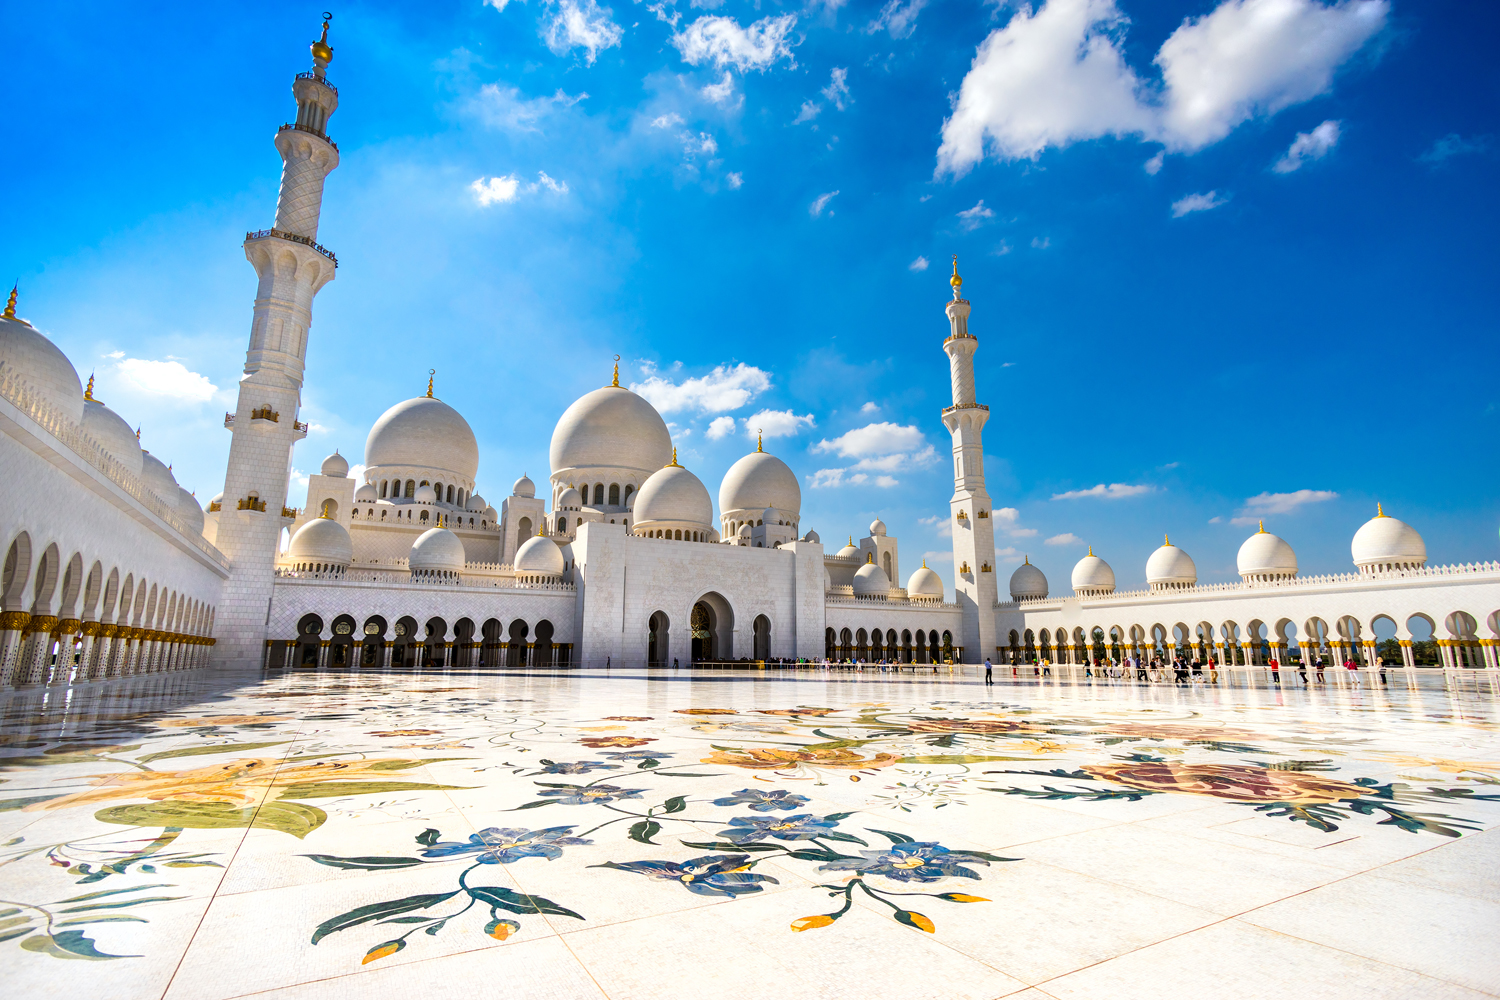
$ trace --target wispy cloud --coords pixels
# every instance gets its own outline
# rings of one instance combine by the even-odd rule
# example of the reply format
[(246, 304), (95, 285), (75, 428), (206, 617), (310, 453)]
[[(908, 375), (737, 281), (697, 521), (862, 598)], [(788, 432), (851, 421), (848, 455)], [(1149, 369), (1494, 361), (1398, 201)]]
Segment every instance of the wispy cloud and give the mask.
[(1192, 213), (1212, 210), (1222, 206), (1229, 200), (1228, 196), (1221, 197), (1215, 189), (1204, 193), (1196, 193), (1188, 195), (1174, 202), (1171, 207), (1172, 218), (1180, 218)]
[(1286, 493), (1263, 493), (1246, 499), (1240, 514), (1261, 516), (1260, 515), (1289, 513), (1305, 505), (1330, 501), (1338, 498), (1339, 494), (1333, 491), (1304, 489)]
[(1070, 533), (1062, 533), (1049, 537), (1043, 541), (1045, 545), (1054, 546), (1081, 545), (1083, 540), (1074, 534)]
[(760, 411), (744, 420), (744, 426), (747, 436), (753, 438), (760, 434), (769, 439), (792, 436), (799, 433), (801, 429), (814, 427), (816, 423), (812, 414), (798, 415), (791, 410), (767, 410)]
[(1147, 174), (1153, 176), (1160, 172), (1164, 164), (1165, 150), (1160, 150), (1143, 164), (1143, 168)]
[(930, 517), (918, 519), (918, 523), (930, 526), (939, 537), (952, 537), (953, 531), (952, 518), (946, 515), (935, 515)]
[(1306, 162), (1323, 158), (1337, 145), (1341, 135), (1341, 122), (1334, 120), (1326, 120), (1309, 132), (1298, 133), (1286, 152), (1273, 166), (1273, 170), (1278, 173), (1290, 173), (1296, 171)]
[(825, 488), (868, 484), (883, 488), (895, 487), (900, 482), (889, 475), (871, 475), (861, 472), (851, 472), (847, 469), (840, 468), (821, 469), (807, 478), (812, 488)]
[(1435, 166), (1457, 156), (1485, 151), (1490, 146), (1490, 136), (1476, 136), (1466, 139), (1456, 133), (1449, 133), (1438, 140), (1417, 158), (1420, 162)]
[(836, 438), (819, 441), (808, 449), (814, 453), (834, 453), (843, 458), (856, 460), (852, 465), (841, 469), (821, 469), (818, 474), (826, 478), (836, 476), (840, 482), (861, 482), (854, 476), (868, 472), (882, 473), (873, 480), (878, 485), (896, 485), (897, 481), (888, 474), (909, 468), (929, 465), (936, 457), (935, 449), (916, 426), (906, 426), (880, 421), (852, 430)]
[[(809, 215), (814, 218), (820, 217), (823, 213), (829, 202), (840, 193), (839, 189), (834, 191), (822, 194), (815, 199), (809, 207)], [(831, 210), (828, 214), (832, 215)]]
[(726, 70), (719, 82), (707, 85), (700, 89), (700, 93), (704, 98), (712, 103), (722, 106), (727, 106), (731, 104), (735, 95), (733, 76)]
[(721, 413), (740, 408), (771, 387), (770, 373), (741, 362), (734, 366), (720, 365), (704, 376), (689, 378), (676, 382), (651, 373), (642, 383), (632, 383), (630, 388), (642, 396), (663, 414), (684, 411), (696, 411), (706, 413)]
[(471, 106), (478, 118), (488, 126), (514, 132), (538, 132), (542, 121), (556, 112), (573, 106), (586, 99), (589, 94), (568, 95), (559, 88), (552, 97), (524, 98), (518, 88), (491, 83), (481, 87)]
[(914, 32), (918, 15), (930, 0), (888, 0), (881, 9), (877, 17), (868, 24), (864, 30), (868, 35), (883, 30), (888, 32), (892, 38), (899, 39), (908, 37)]
[(852, 102), (851, 92), (847, 84), (848, 70), (836, 67), (831, 70), (831, 76), (829, 84), (820, 92), (841, 111), (845, 110), (847, 104)]
[(696, 66), (710, 61), (719, 68), (732, 67), (743, 73), (752, 70), (764, 71), (783, 58), (795, 66), (788, 35), (796, 26), (796, 16), (788, 14), (775, 17), (767, 17), (742, 28), (733, 18), (721, 16), (705, 16), (697, 19), (683, 31), (672, 36), (671, 44), (677, 48), (685, 62)]
[(658, 117), (652, 120), (651, 127), (662, 129), (671, 128), (684, 123), (684, 119), (676, 113), (672, 112)]
[(136, 391), (149, 395), (163, 397), (184, 402), (201, 403), (209, 401), (219, 389), (206, 377), (190, 370), (176, 360), (161, 361), (132, 358), (122, 358), (115, 367), (121, 380)]
[(969, 232), (981, 226), (994, 217), (995, 212), (984, 205), (984, 201), (980, 199), (975, 206), (957, 213), (957, 217), (961, 220), (959, 225), (963, 231)]
[(927, 270), (929, 266), (929, 260), (924, 256), (917, 256), (908, 266), (909, 271), (920, 272)]
[(1097, 498), (1115, 500), (1139, 496), (1155, 492), (1156, 486), (1144, 484), (1127, 484), (1119, 483), (1105, 484), (1101, 483), (1091, 488), (1054, 494), (1051, 500), (1066, 500), (1088, 498)]
[(821, 111), (821, 105), (807, 99), (800, 107), (798, 115), (793, 119), (792, 124), (800, 124), (815, 119)]
[(624, 31), (613, 21), (610, 9), (600, 7), (595, 0), (558, 0), (548, 6), (548, 12), (541, 21), (541, 36), (554, 54), (563, 55), (575, 48), (582, 48), (585, 53), (585, 63), (592, 65), (600, 51), (620, 45)]
[(477, 179), (469, 185), (469, 189), (474, 193), (477, 203), (482, 207), (515, 201), (520, 194), (533, 194), (544, 189), (555, 194), (567, 194), (569, 189), (566, 183), (557, 181), (544, 171), (538, 171), (538, 181), (523, 185), (518, 176), (513, 174)]

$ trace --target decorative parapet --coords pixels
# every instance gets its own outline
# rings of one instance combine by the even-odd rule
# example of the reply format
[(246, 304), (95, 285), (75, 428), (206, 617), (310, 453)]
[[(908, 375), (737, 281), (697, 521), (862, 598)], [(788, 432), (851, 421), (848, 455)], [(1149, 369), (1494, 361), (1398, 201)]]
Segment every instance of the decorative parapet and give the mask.
[(283, 230), (270, 229), (245, 233), (245, 242), (251, 242), (267, 238), (278, 238), (307, 246), (326, 257), (337, 267), (338, 263), (334, 253), (314, 241), (309, 237)]
[(512, 578), (472, 578), (467, 572), (455, 578), (414, 580), (410, 571), (351, 568), (343, 572), (321, 572), (295, 571), (285, 567), (278, 567), (273, 572), (278, 582), (315, 585), (340, 586), (357, 586), (363, 588), (388, 588), (408, 590), (429, 591), (438, 586), (452, 589), (491, 592), (497, 590), (512, 591), (575, 593), (574, 584), (564, 582), (528, 583), (517, 582)]
[(326, 87), (330, 90), (337, 96), (338, 92), (337, 88), (325, 78), (312, 71), (307, 71), (296, 74), (295, 79), (300, 80), (309, 80), (320, 84)]
[(235, 414), (226, 411), (223, 422), (226, 429), (232, 429), (235, 421)]
[(237, 510), (248, 510), (260, 512), (264, 512), (267, 507), (266, 502), (256, 497), (251, 496), (237, 500)]
[(140, 477), (124, 466), (77, 424), (58, 411), (4, 362), (0, 360), (0, 396), (50, 434), (61, 444), (156, 516), (173, 528), (219, 566), (228, 569), (228, 563), (224, 556), (204, 539), (200, 533), (187, 525), (175, 507), (167, 505)]
[[(299, 123), (288, 123), (279, 127), (278, 132), (293, 130), (313, 135), (327, 143), (337, 152), (339, 147), (327, 134), (310, 126)], [(325, 81), (320, 81), (329, 86)]]
[(250, 415), (252, 420), (266, 420), (272, 422), (279, 422), (279, 412), (273, 410), (268, 406), (253, 409)]
[(300, 511), (296, 508), (283, 505), (282, 507), (281, 516), (287, 519), (295, 519), (300, 516)]
[(222, 502), (215, 500), (209, 502), (207, 510), (209, 513), (220, 512), (222, 509)]

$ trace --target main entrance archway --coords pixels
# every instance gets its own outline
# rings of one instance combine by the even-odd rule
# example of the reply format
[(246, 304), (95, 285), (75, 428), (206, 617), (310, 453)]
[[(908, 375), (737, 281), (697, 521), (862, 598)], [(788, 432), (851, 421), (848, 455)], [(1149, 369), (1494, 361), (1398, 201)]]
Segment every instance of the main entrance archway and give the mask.
[(693, 606), (690, 618), (692, 660), (696, 661), (722, 661), (732, 659), (734, 655), (734, 616), (732, 608), (723, 596), (711, 591), (699, 599)]

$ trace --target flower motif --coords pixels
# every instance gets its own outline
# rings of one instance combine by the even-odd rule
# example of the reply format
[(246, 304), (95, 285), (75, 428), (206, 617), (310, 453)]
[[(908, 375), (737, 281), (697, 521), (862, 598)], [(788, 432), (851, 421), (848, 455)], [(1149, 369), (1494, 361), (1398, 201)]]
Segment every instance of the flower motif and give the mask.
[(747, 805), (752, 811), (765, 812), (776, 810), (792, 810), (811, 801), (807, 798), (784, 790), (763, 791), (758, 789), (742, 789), (729, 796), (714, 800), (713, 804), (720, 806)]
[(1120, 722), (1112, 723), (1096, 731), (1096, 735), (1113, 736), (1147, 739), (1204, 740), (1220, 740), (1253, 738), (1256, 734), (1248, 730), (1197, 725), (1146, 722), (1140, 723)]
[(562, 846), (587, 845), (591, 840), (569, 836), (574, 826), (560, 826), (534, 831), (518, 828), (487, 828), (469, 837), (467, 842), (438, 842), (420, 852), (423, 857), (440, 858), (477, 854), (476, 861), (485, 864), (508, 864), (526, 857), (542, 857), (550, 860), (562, 856)]
[(589, 786), (565, 786), (560, 788), (546, 789), (538, 794), (543, 797), (553, 798), (565, 804), (579, 804), (602, 803), (618, 800), (640, 798), (644, 789), (625, 789), (611, 785), (591, 785)]
[(704, 763), (730, 765), (750, 769), (783, 769), (805, 764), (812, 766), (847, 769), (882, 768), (896, 764), (900, 758), (895, 754), (879, 753), (870, 758), (865, 758), (847, 748), (806, 750), (760, 749), (719, 750), (700, 760)]
[(826, 716), (838, 710), (834, 708), (816, 707), (800, 707), (795, 708), (770, 710), (758, 710), (760, 714), (764, 714), (780, 716), (810, 716), (821, 717)]
[(747, 872), (751, 859), (745, 854), (703, 856), (680, 863), (658, 860), (618, 863), (608, 862), (601, 866), (627, 871), (679, 884), (691, 892), (702, 895), (736, 897), (743, 894), (761, 891), (763, 882), (779, 884), (778, 880), (772, 877)]
[(906, 727), (913, 732), (926, 733), (958, 733), (976, 735), (1002, 735), (1012, 733), (1031, 733), (1042, 731), (1042, 727), (1033, 722), (1021, 721), (1001, 721), (954, 719), (927, 719), (908, 723)]
[(737, 710), (725, 708), (690, 708), (674, 710), (677, 714), (698, 715), (734, 715), (738, 714)]
[(643, 721), (652, 721), (652, 717), (626, 716), (611, 716), (607, 717), (603, 717), (604, 721), (638, 722)]
[(604, 753), (604, 756), (612, 760), (653, 760), (668, 759), (675, 755), (670, 753), (651, 751), (625, 751)]
[(369, 732), (369, 735), (380, 737), (408, 737), (434, 735), (439, 735), (441, 731), (429, 729), (400, 729), (396, 730)]
[(597, 749), (607, 747), (633, 747), (656, 741), (652, 738), (620, 736), (611, 736), (607, 737), (592, 737), (582, 738), (578, 742), (591, 748)]
[(1325, 804), (1361, 797), (1368, 789), (1313, 773), (1269, 769), (1255, 766), (1166, 762), (1131, 762), (1119, 764), (1084, 765), (1082, 769), (1098, 778), (1146, 791), (1198, 794), (1242, 802), (1268, 803)]
[(737, 845), (762, 840), (768, 837), (787, 841), (810, 840), (831, 832), (837, 825), (837, 820), (822, 819), (807, 813), (783, 817), (735, 817), (730, 820), (730, 829), (719, 831), (718, 836)]
[(945, 877), (956, 876), (978, 879), (981, 875), (962, 864), (973, 863), (988, 865), (989, 861), (972, 854), (951, 851), (934, 842), (907, 842), (893, 845), (889, 849), (860, 851), (863, 858), (838, 860), (821, 865), (819, 871), (855, 871), (867, 875), (881, 875), (898, 881), (931, 883)]
[(580, 762), (545, 762), (540, 771), (533, 773), (558, 774), (585, 774), (597, 769), (619, 769), (620, 765), (603, 763), (594, 761), (582, 761)]

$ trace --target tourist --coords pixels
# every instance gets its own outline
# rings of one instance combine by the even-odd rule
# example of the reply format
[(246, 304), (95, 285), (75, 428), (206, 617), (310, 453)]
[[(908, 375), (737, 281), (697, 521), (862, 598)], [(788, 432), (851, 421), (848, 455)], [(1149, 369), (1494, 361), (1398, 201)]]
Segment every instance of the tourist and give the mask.
[(984, 664), (985, 668), (984, 680), (987, 685), (993, 685), (992, 668), (992, 664), (989, 658), (987, 657)]
[(1315, 674), (1316, 682), (1321, 684), (1325, 682), (1324, 672), (1325, 666), (1323, 658), (1320, 655), (1315, 658)]
[(1280, 666), (1279, 661), (1273, 656), (1269, 662), (1269, 666), (1274, 685), (1280, 686), (1280, 676), (1279, 672)]

